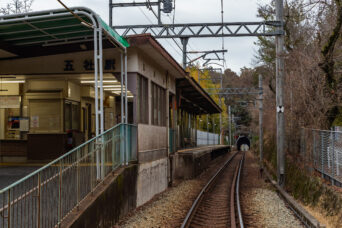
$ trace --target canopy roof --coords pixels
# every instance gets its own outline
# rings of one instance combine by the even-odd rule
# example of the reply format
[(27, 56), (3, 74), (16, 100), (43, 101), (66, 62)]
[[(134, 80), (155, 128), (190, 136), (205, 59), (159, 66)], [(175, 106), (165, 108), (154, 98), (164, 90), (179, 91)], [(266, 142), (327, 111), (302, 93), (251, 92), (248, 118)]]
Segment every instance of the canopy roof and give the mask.
[(191, 77), (188, 74), (177, 62), (162, 46), (151, 34), (140, 34), (138, 35), (127, 36), (127, 39), (132, 47), (138, 48), (148, 56), (154, 61), (165, 69), (172, 73), (177, 78), (176, 83), (176, 88), (180, 96), (180, 100), (178, 100), (179, 107), (190, 113), (197, 114), (197, 115), (221, 113), (222, 110), (204, 89)]
[[(80, 7), (70, 8), (74, 14), (63, 9), (26, 13), (22, 14), (8, 15), (0, 17), (0, 59), (15, 57), (30, 57), (40, 55), (57, 54), (65, 52), (89, 49), (93, 48), (94, 32), (94, 28), (98, 28), (103, 30), (103, 39), (106, 39), (107, 43), (104, 42), (104, 47), (109, 45), (113, 46), (113, 44), (123, 49), (129, 46), (128, 42), (107, 25), (97, 14), (88, 8)], [(80, 48), (80, 44), (86, 45)]]

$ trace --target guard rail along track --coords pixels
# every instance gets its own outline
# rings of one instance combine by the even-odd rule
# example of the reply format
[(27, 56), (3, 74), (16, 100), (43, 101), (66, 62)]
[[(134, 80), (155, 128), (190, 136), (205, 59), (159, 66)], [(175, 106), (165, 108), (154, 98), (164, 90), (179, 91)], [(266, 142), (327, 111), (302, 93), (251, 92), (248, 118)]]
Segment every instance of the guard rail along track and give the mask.
[(244, 227), (240, 205), (239, 196), (239, 184), (245, 156), (245, 154), (241, 152), (237, 152), (228, 159), (225, 163), (213, 176), (200, 192), (186, 216), (180, 228), (191, 227), (238, 227), (236, 226)]

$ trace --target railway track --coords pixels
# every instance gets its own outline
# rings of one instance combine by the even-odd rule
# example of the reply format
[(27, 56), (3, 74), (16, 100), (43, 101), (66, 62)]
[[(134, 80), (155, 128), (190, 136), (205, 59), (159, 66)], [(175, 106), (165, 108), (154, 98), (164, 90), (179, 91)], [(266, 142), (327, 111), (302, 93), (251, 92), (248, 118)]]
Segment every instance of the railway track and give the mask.
[(215, 174), (204, 187), (197, 197), (183, 222), (181, 226), (182, 228), (189, 227), (244, 227), (243, 222), (239, 199), (239, 183), (245, 155), (243, 152), (236, 152)]

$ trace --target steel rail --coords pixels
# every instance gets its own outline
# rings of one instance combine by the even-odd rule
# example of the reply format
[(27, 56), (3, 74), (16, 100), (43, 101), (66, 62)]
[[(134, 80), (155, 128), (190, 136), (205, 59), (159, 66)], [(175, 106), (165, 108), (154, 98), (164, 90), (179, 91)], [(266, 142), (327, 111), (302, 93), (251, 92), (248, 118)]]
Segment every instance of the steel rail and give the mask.
[(236, 195), (236, 199), (237, 211), (239, 220), (240, 228), (244, 228), (244, 225), (243, 220), (241, 207), (240, 202), (240, 195), (239, 197), (240, 189), (240, 185), (241, 175), (244, 163), (245, 157), (245, 153), (244, 153), (239, 165), (239, 169), (237, 179), (236, 185), (236, 189), (235, 193)]
[[(233, 181), (231, 186), (230, 197), (230, 220), (231, 228), (236, 228), (236, 223), (235, 206), (235, 198), (236, 183), (239, 170), (239, 165), (237, 165), (237, 166), (234, 173)], [(239, 163), (240, 165), (240, 162)]]
[(194, 215), (204, 196), (204, 195), (210, 188), (214, 183), (217, 178), (227, 167), (239, 152), (237, 152), (231, 156), (225, 163), (212, 177), (208, 182), (203, 188), (195, 200), (187, 214), (181, 226), (181, 228), (184, 228), (189, 227), (189, 226)]

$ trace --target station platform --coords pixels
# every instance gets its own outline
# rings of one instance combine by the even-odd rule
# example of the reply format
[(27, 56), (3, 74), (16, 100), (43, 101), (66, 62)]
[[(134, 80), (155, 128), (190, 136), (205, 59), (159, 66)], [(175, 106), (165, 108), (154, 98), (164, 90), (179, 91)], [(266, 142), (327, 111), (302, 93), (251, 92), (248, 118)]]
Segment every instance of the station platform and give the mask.
[(180, 179), (191, 179), (197, 176), (203, 172), (209, 165), (212, 160), (219, 156), (227, 153), (231, 150), (230, 146), (226, 145), (211, 145), (209, 146), (203, 146), (192, 148), (178, 150), (173, 157), (173, 178)]

